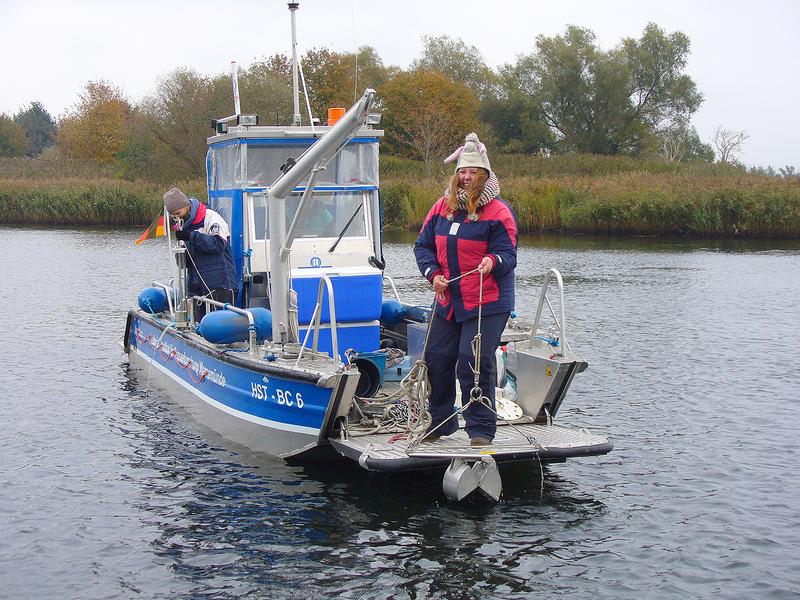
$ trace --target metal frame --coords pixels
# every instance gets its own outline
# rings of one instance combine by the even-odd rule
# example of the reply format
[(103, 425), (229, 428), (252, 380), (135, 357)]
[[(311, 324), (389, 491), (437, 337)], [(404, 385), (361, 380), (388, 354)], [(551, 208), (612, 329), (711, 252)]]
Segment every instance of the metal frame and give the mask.
[(209, 305), (214, 306), (240, 314), (247, 317), (248, 321), (249, 343), (249, 347), (248, 352), (254, 355), (258, 355), (258, 349), (257, 336), (255, 326), (255, 322), (252, 313), (248, 310), (239, 308), (229, 303), (224, 303), (208, 298), (201, 296), (194, 296), (187, 299), (191, 301), (201, 301)]
[[(566, 335), (566, 323), (564, 299), (563, 279), (559, 271), (554, 268), (550, 268), (546, 273), (544, 282), (540, 296), (532, 329), (532, 335), (536, 337), (539, 327), (540, 320), (544, 303), (546, 302), (550, 311), (551, 315), (560, 331), (560, 351), (555, 354), (563, 357), (569, 348)], [(558, 317), (555, 310), (547, 296), (548, 289), (551, 277), (555, 277), (558, 286), (560, 301), (560, 320)]]
[(337, 323), (336, 319), (334, 291), (331, 279), (326, 275), (322, 275), (319, 281), (317, 302), (313, 311), (310, 324), (306, 331), (295, 365), (298, 367), (310, 335), (313, 328), (312, 350), (315, 354), (317, 352), (321, 322), (322, 305), (323, 295), (323, 289), (327, 290), (329, 306), (332, 349), (332, 358), (336, 369), (340, 368), (343, 364), (340, 359), (338, 351)]

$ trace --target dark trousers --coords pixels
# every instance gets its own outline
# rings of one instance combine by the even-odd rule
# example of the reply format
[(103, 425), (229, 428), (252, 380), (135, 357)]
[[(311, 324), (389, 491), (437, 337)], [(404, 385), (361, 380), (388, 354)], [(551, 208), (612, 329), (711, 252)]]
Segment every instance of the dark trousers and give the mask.
[[(203, 295), (219, 302), (234, 304), (235, 300), (234, 291), (230, 289), (222, 289), (218, 288), (211, 290), (209, 294), (195, 293), (191, 295)], [(194, 304), (194, 316), (195, 322), (199, 323), (202, 318), (207, 313), (207, 304), (201, 301)], [(210, 307), (211, 311), (216, 310), (216, 307)]]
[[(474, 385), (474, 359), (472, 342), (477, 330), (478, 318), (460, 323), (446, 320), (434, 314), (425, 357), (431, 388), (429, 408), (432, 418), (431, 430), (453, 414), (456, 392), (456, 376), (461, 387), (462, 405), (466, 405), (470, 398), (470, 393)], [(481, 330), (481, 353), (479, 385), (484, 396), (495, 406), (496, 367), (495, 353), (510, 313), (505, 312), (482, 317)], [(496, 415), (483, 404), (474, 403), (464, 413), (466, 431), (470, 438), (482, 437), (493, 440), (496, 430)], [(458, 427), (458, 419), (452, 418), (434, 434), (447, 435), (454, 433)]]

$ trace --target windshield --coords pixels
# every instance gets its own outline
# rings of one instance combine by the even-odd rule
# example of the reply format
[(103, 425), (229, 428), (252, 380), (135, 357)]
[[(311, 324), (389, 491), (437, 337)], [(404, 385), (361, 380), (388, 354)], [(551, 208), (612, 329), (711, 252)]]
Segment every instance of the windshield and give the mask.
[[(295, 238), (337, 238), (353, 215), (364, 202), (366, 198), (365, 192), (314, 192), (295, 230)], [(267, 194), (253, 195), (253, 209), (256, 240), (268, 239), (268, 223), (266, 202)], [(366, 237), (366, 224), (365, 211), (363, 207), (355, 216), (344, 234), (345, 238)], [(293, 219), (301, 198), (302, 193), (294, 193), (286, 198), (286, 225), (287, 230)]]
[[(290, 159), (297, 160), (310, 146), (311, 142), (292, 142), (268, 143), (268, 140), (237, 141), (237, 143), (210, 147), (208, 153), (208, 163), (209, 187), (213, 190), (236, 189), (253, 186), (259, 187), (272, 185), (281, 174), (280, 167)], [(349, 186), (354, 185), (378, 185), (378, 141), (354, 140), (350, 142), (326, 165), (326, 169), (318, 174), (317, 185)]]

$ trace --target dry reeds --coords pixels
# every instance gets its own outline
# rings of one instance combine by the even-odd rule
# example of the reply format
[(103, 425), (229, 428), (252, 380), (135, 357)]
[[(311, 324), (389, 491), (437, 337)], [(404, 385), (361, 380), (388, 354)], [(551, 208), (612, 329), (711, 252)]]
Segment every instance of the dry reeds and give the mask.
[[(705, 163), (682, 165), (620, 157), (565, 155), (551, 158), (511, 155), (492, 158), (501, 183), (501, 195), (515, 208), (521, 232), (574, 232), (616, 234), (779, 237), (800, 238), (800, 179), (750, 174), (739, 168)], [(0, 162), (0, 223), (51, 225), (148, 225), (160, 208), (163, 191), (174, 184), (119, 180), (97, 166), (36, 163), (29, 158)], [(436, 176), (428, 176), (422, 163), (393, 157), (382, 157), (381, 181), (384, 228), (413, 230), (419, 227), (433, 202), (442, 195), (452, 167), (439, 167)], [(206, 198), (205, 180), (193, 180), (177, 184), (188, 194)]]
[[(165, 190), (160, 184), (133, 182), (102, 178), (94, 179), (62, 178), (41, 180), (25, 179), (10, 179), (0, 180), (0, 222), (8, 224), (63, 225), (106, 225), (110, 226), (147, 225), (163, 206), (162, 196)], [(204, 197), (202, 182), (192, 182), (181, 187), (189, 194)]]

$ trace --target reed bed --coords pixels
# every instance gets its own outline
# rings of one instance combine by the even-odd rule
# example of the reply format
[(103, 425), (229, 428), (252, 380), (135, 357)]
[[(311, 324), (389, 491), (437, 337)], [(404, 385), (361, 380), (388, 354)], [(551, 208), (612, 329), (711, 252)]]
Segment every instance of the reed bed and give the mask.
[[(0, 221), (4, 224), (65, 225), (88, 226), (93, 225), (116, 226), (131, 226), (148, 225), (163, 206), (162, 197), (165, 190), (161, 184), (145, 182), (128, 182), (115, 179), (100, 178), (94, 179), (61, 178), (43, 180), (21, 179), (0, 179)], [(202, 197), (204, 190), (204, 181), (181, 183), (185, 193)]]
[[(515, 208), (521, 232), (573, 232), (605, 234), (800, 238), (800, 178), (781, 178), (747, 173), (741, 169), (710, 164), (678, 165), (620, 157), (597, 157), (589, 155), (566, 155), (552, 158), (504, 156), (495, 161), (503, 197)], [(75, 173), (68, 177), (54, 175), (70, 165), (55, 166), (26, 159), (0, 162), (0, 224), (146, 226), (160, 209), (163, 192), (175, 183), (129, 182), (110, 176), (103, 166), (75, 164)], [(442, 195), (453, 166), (437, 166), (430, 175), (419, 162), (383, 156), (381, 173), (384, 228), (417, 230), (433, 202)], [(197, 179), (176, 184), (188, 194), (206, 198), (205, 180)]]
[[(514, 207), (521, 232), (576, 232), (580, 233), (732, 237), (743, 236), (795, 238), (800, 237), (800, 180), (734, 173), (729, 175), (672, 173), (653, 173), (632, 171), (602, 176), (540, 178), (530, 177), (501, 177), (501, 195)], [(383, 179), (383, 200), (385, 226), (406, 229), (418, 227), (434, 200), (442, 194), (446, 180), (421, 180), (404, 177)]]
[(112, 165), (104, 164), (91, 160), (72, 159), (60, 156), (55, 152), (46, 151), (39, 157), (0, 157), (0, 180), (8, 180), (29, 179), (33, 180), (78, 178), (95, 179), (114, 178), (114, 170)]
[[(550, 156), (514, 154), (491, 155), (492, 168), (500, 178), (519, 177), (549, 178), (562, 177), (602, 176), (642, 171), (655, 174), (670, 173), (679, 173), (691, 175), (729, 175), (745, 173), (743, 168), (735, 165), (703, 162), (667, 163), (657, 158), (645, 159), (626, 156), (612, 156), (588, 154), (570, 153)], [(381, 176), (386, 177), (428, 177), (432, 176), (445, 177), (452, 173), (454, 165), (435, 164), (427, 168), (421, 162), (393, 156), (381, 156)]]

